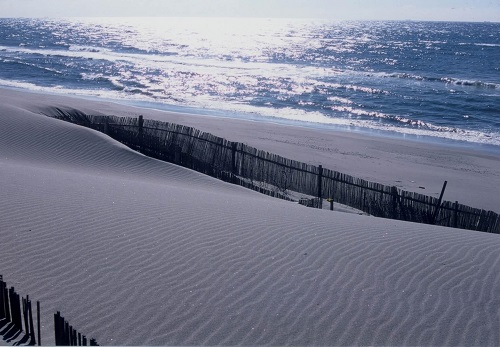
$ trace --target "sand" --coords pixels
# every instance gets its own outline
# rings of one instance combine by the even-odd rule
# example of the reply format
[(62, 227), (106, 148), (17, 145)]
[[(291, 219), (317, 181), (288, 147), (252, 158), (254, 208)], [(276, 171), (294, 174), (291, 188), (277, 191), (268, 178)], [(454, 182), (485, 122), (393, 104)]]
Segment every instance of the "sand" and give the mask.
[[(498, 235), (396, 221), (308, 208), (269, 197), (137, 153), (97, 132), (40, 115), (54, 107), (70, 107), (85, 111), (128, 116), (138, 114), (181, 122), (300, 160), (331, 162), (330, 168), (345, 167), (352, 175), (376, 160), (357, 157), (370, 142), (366, 156), (379, 155), (380, 165), (364, 175), (376, 177), (385, 173), (403, 173), (403, 168), (390, 168), (395, 161), (423, 170), (414, 182), (432, 192), (432, 175), (423, 169), (436, 168), (437, 175), (447, 173), (465, 182), (475, 176), (477, 187), (483, 186), (485, 198), (471, 194), (470, 203), (483, 201), (485, 207), (494, 208), (499, 188), (476, 176), (498, 179), (498, 157), (489, 153), (473, 155), (471, 150), (436, 147), (420, 144), (392, 140), (236, 120), (177, 115), (79, 99), (6, 90), (0, 90), (0, 272), (8, 284), (42, 304), (42, 343), (53, 344), (53, 313), (59, 311), (79, 331), (106, 345), (500, 345), (500, 239)], [(454, 186), (448, 176), (451, 193), (465, 203), (469, 195), (461, 185)], [(412, 178), (384, 177), (404, 184)], [(479, 167), (484, 176), (465, 169)]]
[(53, 114), (55, 106), (67, 109), (77, 109), (88, 113), (135, 117), (141, 114), (146, 118), (155, 119), (191, 126), (230, 140), (244, 143), (289, 158), (334, 170), (368, 180), (432, 196), (439, 197), (444, 181), (449, 181), (443, 199), (450, 201), (500, 213), (500, 148), (490, 151), (456, 145), (445, 146), (408, 138), (400, 139), (381, 136), (371, 136), (361, 133), (309, 128), (235, 119), (173, 113), (122, 105), (113, 103), (43, 94), (30, 93), (1, 89), (0, 99), (3, 103), (8, 102), (21, 103), (25, 109), (35, 113)]

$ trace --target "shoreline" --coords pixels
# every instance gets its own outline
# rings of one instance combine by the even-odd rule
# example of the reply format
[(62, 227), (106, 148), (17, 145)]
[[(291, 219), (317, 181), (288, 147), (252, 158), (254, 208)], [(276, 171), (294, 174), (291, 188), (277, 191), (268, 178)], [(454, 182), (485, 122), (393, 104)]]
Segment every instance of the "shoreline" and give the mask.
[(403, 139), (330, 129), (323, 129), (268, 122), (164, 111), (102, 100), (4, 88), (0, 88), (0, 100), (4, 103), (13, 103), (35, 113), (46, 113), (59, 107), (97, 114), (136, 117), (141, 114), (146, 118), (181, 124), (199, 129), (230, 140), (245, 143), (249, 145), (284, 157), (327, 168), (374, 182), (396, 186), (402, 189), (436, 197), (439, 195), (444, 181), (449, 181), (443, 200), (454, 201), (477, 208), (498, 212), (498, 191), (492, 187), (500, 187), (500, 153), (459, 146), (450, 146), (411, 139)]
[(221, 109), (200, 108), (192, 106), (165, 104), (160, 102), (140, 100), (115, 99), (92, 95), (74, 93), (66, 94), (43, 89), (39, 90), (34, 90), (27, 88), (5, 85), (0, 85), (0, 89), (10, 90), (38, 94), (43, 94), (89, 100), (93, 102), (104, 102), (137, 108), (176, 114), (183, 114), (187, 116), (197, 116), (239, 120), (253, 122), (257, 122), (310, 129), (359, 134), (363, 136), (376, 137), (392, 139), (403, 141), (410, 141), (427, 144), (433, 144), (440, 146), (484, 152), (500, 155), (500, 145), (488, 143), (476, 142), (445, 137), (434, 136), (425, 134), (417, 134), (401, 132), (394, 130), (370, 128), (353, 124), (351, 125), (328, 123), (289, 119), (280, 117), (265, 116), (257, 113), (225, 110)]
[[(460, 179), (470, 179), (463, 163), (445, 160), (449, 155), (462, 158), (469, 153), (410, 145), (392, 141), (275, 125), (155, 112), (121, 105), (57, 96), (0, 90), (0, 211), (0, 242), (3, 248), (0, 275), (21, 294), (41, 302), (41, 331), (43, 344), (55, 344), (53, 313), (59, 312), (77, 329), (104, 345), (273, 345), (278, 346), (383, 345), (498, 345), (500, 326), (498, 315), (500, 307), (496, 294), (500, 291), (500, 239), (495, 234), (309, 208), (254, 192), (183, 167), (142, 155), (100, 132), (43, 115), (62, 111), (162, 118), (195, 124), (199, 128), (238, 141), (259, 143), (258, 147), (292, 157), (303, 157), (314, 162), (328, 160), (331, 167), (343, 165), (352, 172), (368, 170), (389, 180), (402, 166), (420, 174), (423, 183), (429, 170), (440, 178), (454, 172)], [(474, 164), (485, 169), (476, 182), (484, 184), (486, 198), (497, 199), (492, 172), (488, 173), (488, 164), (498, 173), (498, 157), (480, 156)], [(457, 194), (471, 191), (454, 189)]]
[(322, 123), (312, 122), (275, 117), (264, 116), (253, 113), (233, 112), (222, 110), (197, 108), (189, 106), (178, 106), (152, 102), (119, 100), (88, 96), (90, 97), (74, 95), (75, 97), (87, 98), (93, 101), (104, 101), (133, 107), (173, 113), (185, 114), (189, 116), (196, 116), (211, 117), (273, 124), (300, 128), (330, 131), (344, 133), (352, 133), (364, 136), (393, 139), (403, 141), (408, 141), (425, 144), (428, 143), (446, 147), (468, 149), (481, 152), (486, 152), (496, 154), (500, 154), (500, 145), (468, 141), (428, 135), (408, 134), (391, 130), (374, 129), (360, 126)]

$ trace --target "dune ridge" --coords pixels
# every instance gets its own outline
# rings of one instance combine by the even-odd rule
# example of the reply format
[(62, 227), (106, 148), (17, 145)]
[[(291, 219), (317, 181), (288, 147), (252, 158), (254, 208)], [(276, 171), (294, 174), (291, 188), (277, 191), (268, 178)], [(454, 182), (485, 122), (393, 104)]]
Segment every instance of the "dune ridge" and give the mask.
[(193, 171), (143, 156), (94, 131), (32, 113), (15, 100), (0, 106), (0, 243), (1, 247), (0, 272), (17, 291), (42, 302), (44, 344), (53, 341), (51, 313), (59, 311), (78, 329), (107, 345), (470, 345), (500, 345), (500, 239), (497, 235), (311, 209), (269, 197), (207, 177)]

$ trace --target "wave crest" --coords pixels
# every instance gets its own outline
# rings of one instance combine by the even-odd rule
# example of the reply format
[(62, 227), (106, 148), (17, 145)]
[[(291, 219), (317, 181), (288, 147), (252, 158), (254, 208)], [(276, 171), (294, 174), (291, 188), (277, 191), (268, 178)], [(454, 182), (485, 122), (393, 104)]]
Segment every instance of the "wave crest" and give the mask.
[(477, 80), (460, 79), (451, 77), (436, 77), (422, 76), (414, 74), (406, 73), (396, 73), (380, 74), (384, 77), (393, 78), (408, 79), (422, 81), (439, 82), (443, 82), (447, 84), (451, 84), (463, 86), (468, 86), (481, 88), (500, 89), (500, 84), (492, 82), (488, 82)]

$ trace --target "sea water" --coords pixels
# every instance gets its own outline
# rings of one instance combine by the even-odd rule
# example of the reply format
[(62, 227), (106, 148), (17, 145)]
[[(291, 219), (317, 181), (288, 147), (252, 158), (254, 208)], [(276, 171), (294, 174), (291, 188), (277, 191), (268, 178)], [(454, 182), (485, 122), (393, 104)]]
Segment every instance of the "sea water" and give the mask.
[(76, 18), (70, 19), (0, 19), (0, 85), (42, 91), (96, 97), (135, 103), (162, 109), (266, 120), (306, 126), (342, 128), (348, 130), (370, 130), (375, 132), (428, 139), (456, 140), (479, 145), (500, 146), (500, 23), (412, 22), (377, 22), (288, 19), (206, 18)]

